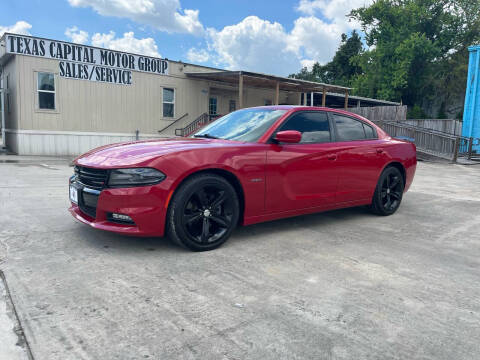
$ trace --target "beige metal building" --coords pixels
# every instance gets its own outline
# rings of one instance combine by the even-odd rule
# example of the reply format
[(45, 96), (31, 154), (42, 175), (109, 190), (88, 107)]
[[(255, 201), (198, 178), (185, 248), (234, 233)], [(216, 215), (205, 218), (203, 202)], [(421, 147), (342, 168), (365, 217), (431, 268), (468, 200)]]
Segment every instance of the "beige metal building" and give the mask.
[(214, 118), (240, 108), (254, 106), (274, 104), (314, 104), (314, 93), (321, 98), (321, 103), (325, 105), (331, 94), (332, 106), (359, 106), (348, 97), (348, 88), (243, 71), (228, 71), (163, 59), (154, 58), (59, 41), (6, 33), (0, 40), (0, 65), (3, 88), (3, 103), (0, 108), (3, 112), (2, 123), (3, 139), (8, 150), (14, 153), (29, 155), (76, 155), (100, 145), (121, 141), (187, 134)]

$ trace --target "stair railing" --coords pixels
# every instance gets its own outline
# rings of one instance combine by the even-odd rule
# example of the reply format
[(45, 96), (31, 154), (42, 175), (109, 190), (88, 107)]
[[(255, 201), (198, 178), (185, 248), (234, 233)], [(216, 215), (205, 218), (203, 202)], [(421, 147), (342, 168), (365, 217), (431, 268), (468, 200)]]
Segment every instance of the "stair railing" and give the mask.
[(211, 122), (208, 113), (203, 113), (197, 118), (189, 124), (183, 128), (179, 128), (175, 129), (175, 135), (185, 137), (190, 135), (202, 127), (206, 125)]

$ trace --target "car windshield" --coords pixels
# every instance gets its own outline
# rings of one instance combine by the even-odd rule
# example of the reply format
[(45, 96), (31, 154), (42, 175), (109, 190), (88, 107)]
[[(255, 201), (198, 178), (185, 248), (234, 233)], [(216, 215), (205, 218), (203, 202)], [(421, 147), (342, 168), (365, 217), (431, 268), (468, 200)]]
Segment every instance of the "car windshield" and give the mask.
[(203, 128), (192, 136), (196, 137), (215, 138), (247, 142), (255, 142), (264, 134), (266, 130), (272, 126), (274, 122), (287, 112), (287, 110), (261, 109), (245, 109), (236, 111), (226, 115)]

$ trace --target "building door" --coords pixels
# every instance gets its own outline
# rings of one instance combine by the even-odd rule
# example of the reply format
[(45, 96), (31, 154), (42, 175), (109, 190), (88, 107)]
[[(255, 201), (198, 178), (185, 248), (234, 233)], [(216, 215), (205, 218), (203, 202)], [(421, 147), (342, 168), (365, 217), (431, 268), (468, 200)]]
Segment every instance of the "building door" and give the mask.
[(217, 97), (213, 96), (212, 95), (209, 99), (209, 113), (210, 121), (218, 116), (217, 111), (217, 105), (218, 101)]
[(230, 100), (229, 101), (229, 112), (232, 112), (236, 110), (236, 101), (232, 99)]

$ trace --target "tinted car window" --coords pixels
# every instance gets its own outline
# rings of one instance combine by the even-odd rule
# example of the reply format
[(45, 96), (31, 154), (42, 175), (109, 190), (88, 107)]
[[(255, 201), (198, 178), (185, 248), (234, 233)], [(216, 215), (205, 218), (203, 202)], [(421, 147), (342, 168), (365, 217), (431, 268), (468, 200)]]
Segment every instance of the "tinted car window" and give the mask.
[(361, 140), (366, 138), (364, 127), (362, 122), (348, 117), (337, 115), (333, 115), (336, 126), (338, 138), (338, 141)]
[(376, 138), (373, 128), (371, 126), (364, 124), (363, 124), (365, 132), (366, 137), (367, 139), (371, 139)]
[(302, 136), (300, 143), (319, 143), (328, 142), (331, 140), (330, 133), (330, 128), (328, 118), (326, 112), (303, 112), (295, 114), (289, 118), (279, 131), (294, 130), (301, 132)]

